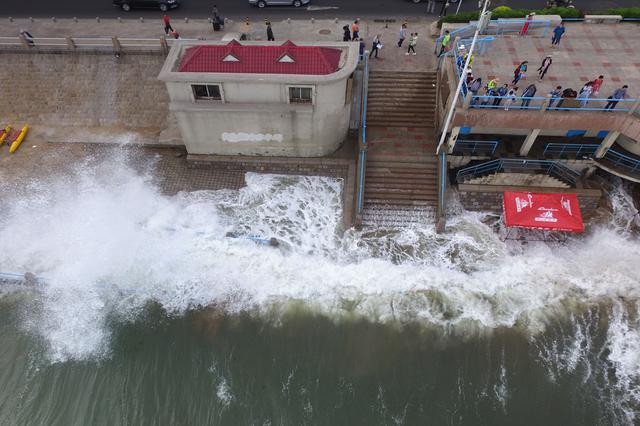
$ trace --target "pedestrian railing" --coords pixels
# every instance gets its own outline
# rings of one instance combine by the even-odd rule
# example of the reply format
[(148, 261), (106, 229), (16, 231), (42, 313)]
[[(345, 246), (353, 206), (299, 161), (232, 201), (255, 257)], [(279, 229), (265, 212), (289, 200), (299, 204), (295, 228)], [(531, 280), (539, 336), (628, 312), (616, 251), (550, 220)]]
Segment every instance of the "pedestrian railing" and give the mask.
[(496, 159), (459, 170), (456, 177), (458, 183), (463, 183), (471, 179), (501, 172), (521, 173), (542, 174), (548, 175), (557, 178), (566, 183), (575, 187), (580, 177), (579, 173), (565, 166), (559, 162), (552, 160)]
[(640, 159), (635, 158), (621, 153), (613, 149), (608, 149), (603, 158), (599, 160), (606, 163), (610, 166), (626, 174), (640, 174)]
[(547, 143), (542, 156), (550, 156), (566, 158), (570, 156), (577, 159), (592, 158), (600, 145), (598, 144), (571, 144)]
[(503, 110), (516, 109), (538, 110), (561, 111), (594, 111), (625, 112), (634, 111), (635, 114), (640, 103), (640, 99), (619, 99), (597, 98), (561, 98), (510, 96), (477, 95), (472, 93), (471, 99), (467, 100), (469, 108), (503, 109)]
[(490, 156), (494, 155), (499, 143), (498, 141), (487, 141), (465, 140), (457, 140), (455, 144), (453, 152), (454, 154), (469, 155), (483, 155)]
[[(163, 36), (155, 39), (141, 38), (126, 38), (102, 36), (90, 37), (38, 37), (28, 40), (20, 36), (14, 37), (0, 37), (0, 49), (6, 48), (11, 49), (21, 48), (30, 49), (34, 49), (38, 51), (47, 50), (67, 50), (71, 51), (94, 50), (134, 51), (138, 50), (165, 51), (179, 40), (172, 38), (168, 38)], [(179, 39), (185, 41), (193, 41), (197, 39)]]
[[(493, 36), (484, 36), (482, 37), (478, 37), (476, 41), (476, 46), (474, 50), (474, 56), (476, 55), (480, 56), (486, 53), (492, 45), (497, 38)], [(456, 43), (455, 56), (457, 60), (458, 55), (461, 46), (470, 46), (473, 40), (474, 39), (458, 39)]]
[(448, 173), (447, 164), (447, 154), (443, 150), (439, 155), (437, 171), (438, 179), (438, 200), (436, 212), (436, 232), (443, 232), (446, 224), (446, 193)]
[(356, 214), (360, 215), (363, 209), (364, 203), (364, 194), (367, 150), (366, 129), (368, 86), (369, 67), (368, 69), (368, 55), (365, 54), (363, 59), (364, 63), (362, 94), (362, 100), (360, 134), (359, 146), (357, 187), (357, 203)]

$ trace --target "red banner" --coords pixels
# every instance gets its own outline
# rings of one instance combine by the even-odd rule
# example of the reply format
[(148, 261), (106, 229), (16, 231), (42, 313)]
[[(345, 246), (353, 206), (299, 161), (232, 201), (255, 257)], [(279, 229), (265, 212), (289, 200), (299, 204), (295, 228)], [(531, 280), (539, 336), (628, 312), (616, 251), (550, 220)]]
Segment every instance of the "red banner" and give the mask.
[(572, 232), (584, 232), (584, 227), (576, 194), (561, 194), (518, 192), (504, 192), (504, 218), (506, 227), (521, 227), (533, 229), (541, 229)]

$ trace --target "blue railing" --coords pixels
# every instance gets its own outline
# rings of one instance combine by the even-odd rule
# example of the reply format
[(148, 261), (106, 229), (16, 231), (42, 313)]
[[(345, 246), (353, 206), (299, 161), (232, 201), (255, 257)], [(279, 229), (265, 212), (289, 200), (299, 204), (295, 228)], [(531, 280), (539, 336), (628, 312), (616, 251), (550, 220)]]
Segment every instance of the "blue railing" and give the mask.
[(545, 109), (551, 111), (597, 111), (620, 112), (627, 112), (631, 111), (640, 99), (617, 99), (613, 100), (606, 98), (559, 98), (510, 96), (472, 95), (469, 106), (471, 108), (506, 109), (517, 109), (538, 110)]
[(544, 148), (543, 156), (551, 155), (558, 156), (572, 156), (576, 158), (592, 158), (600, 145), (598, 144), (571, 144), (549, 143)]
[(497, 159), (459, 170), (456, 177), (458, 183), (462, 183), (466, 180), (487, 175), (501, 171), (515, 172), (516, 173), (527, 172), (539, 174), (543, 173), (547, 175), (555, 177), (575, 187), (580, 176), (577, 172), (561, 164), (560, 162), (551, 160), (531, 160), (509, 159)]
[[(467, 32), (474, 33), (476, 29), (476, 25), (469, 25), (450, 31), (450, 47), (456, 36), (460, 36)], [(439, 53), (444, 35), (437, 38), (435, 44), (435, 54)]]
[(618, 169), (622, 169), (625, 173), (632, 174), (640, 173), (640, 160), (623, 154), (619, 152), (612, 149), (608, 149), (603, 158), (603, 159), (610, 163), (612, 166)]
[[(476, 45), (474, 49), (474, 56), (478, 55), (482, 55), (487, 52), (492, 44), (496, 39), (495, 37), (491, 36), (484, 36), (482, 37), (478, 37), (476, 41)], [(457, 58), (457, 54), (460, 50), (460, 46), (464, 45), (466, 47), (470, 46), (473, 40), (474, 39), (468, 38), (466, 39), (458, 39), (456, 44), (455, 55)]]
[(440, 153), (439, 160), (440, 161), (439, 168), (439, 183), (438, 206), (438, 218), (444, 218), (446, 205), (445, 203), (446, 199), (446, 187), (447, 173), (446, 154), (444, 151)]
[(498, 141), (487, 141), (465, 140), (458, 140), (455, 144), (453, 152), (457, 154), (474, 155), (487, 155), (491, 156), (494, 155), (496, 150), (499, 143)]
[(364, 67), (363, 78), (362, 97), (361, 120), (361, 128), (360, 135), (361, 137), (359, 151), (359, 162), (360, 166), (359, 173), (357, 204), (357, 212), (358, 214), (363, 210), (364, 196), (366, 157), (367, 152), (366, 131), (367, 101), (368, 93), (368, 77), (369, 73), (368, 64), (368, 56), (364, 54)]

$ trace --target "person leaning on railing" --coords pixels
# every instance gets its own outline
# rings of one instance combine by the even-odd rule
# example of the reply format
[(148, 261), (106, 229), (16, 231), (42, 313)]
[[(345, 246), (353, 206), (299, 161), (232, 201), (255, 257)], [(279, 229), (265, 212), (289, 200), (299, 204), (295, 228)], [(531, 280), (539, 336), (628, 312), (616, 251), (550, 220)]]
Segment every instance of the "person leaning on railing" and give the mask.
[(609, 100), (605, 107), (605, 110), (613, 110), (616, 106), (620, 100), (628, 98), (627, 90), (629, 86), (625, 85), (615, 91), (612, 95), (607, 98)]

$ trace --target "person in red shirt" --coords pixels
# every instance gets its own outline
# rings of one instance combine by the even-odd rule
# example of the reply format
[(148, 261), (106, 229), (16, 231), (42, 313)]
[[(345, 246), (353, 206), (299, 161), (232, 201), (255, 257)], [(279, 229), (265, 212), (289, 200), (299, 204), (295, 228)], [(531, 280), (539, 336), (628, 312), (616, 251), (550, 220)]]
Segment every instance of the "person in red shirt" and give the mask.
[(170, 19), (168, 15), (166, 14), (164, 14), (163, 19), (165, 34), (167, 34), (167, 35), (171, 32), (173, 32), (173, 29), (170, 23)]
[(604, 81), (604, 77), (605, 76), (601, 75), (599, 77), (592, 82), (592, 94), (594, 95), (598, 95), (600, 88), (602, 85)]
[(356, 19), (353, 23), (351, 27), (352, 36), (352, 40), (355, 41), (359, 40), (359, 20)]

